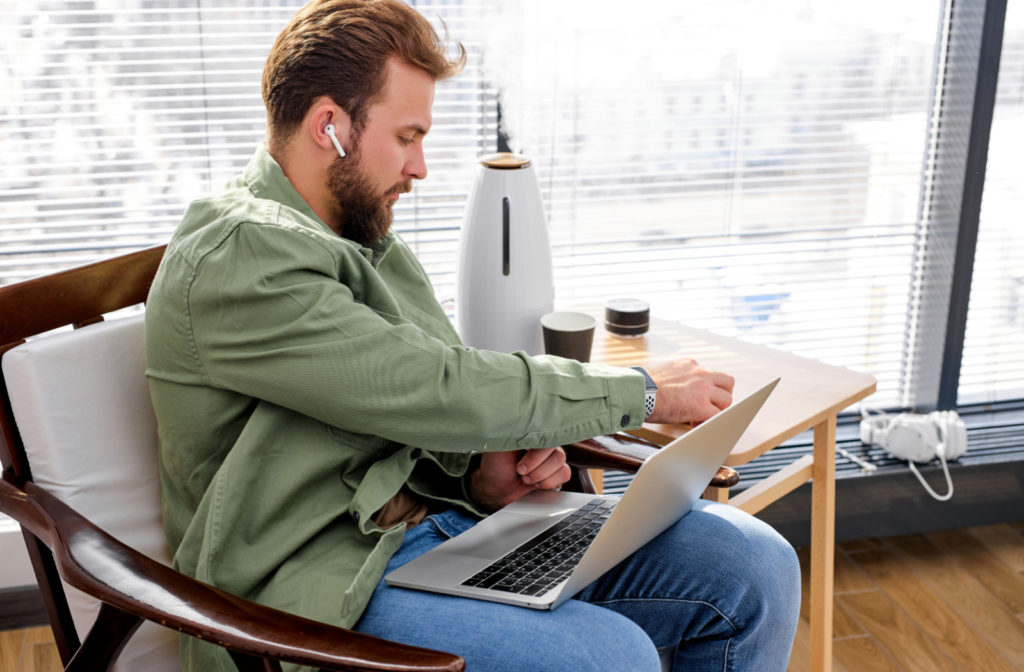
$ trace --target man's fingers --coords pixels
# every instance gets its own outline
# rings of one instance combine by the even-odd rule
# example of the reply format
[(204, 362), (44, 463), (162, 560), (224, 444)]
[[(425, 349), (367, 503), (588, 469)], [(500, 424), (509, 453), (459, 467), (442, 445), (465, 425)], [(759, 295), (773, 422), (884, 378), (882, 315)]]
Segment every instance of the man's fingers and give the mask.
[(554, 448), (547, 448), (527, 450), (517, 465), (517, 474), (524, 475), (530, 473), (548, 459), (556, 451), (561, 451), (560, 447)]
[(715, 386), (730, 393), (733, 391), (735, 381), (733, 376), (719, 372), (710, 372), (711, 380)]
[(729, 391), (719, 387), (714, 387), (709, 396), (710, 402), (719, 410), (723, 410), (729, 407), (732, 401), (731, 387)]
[(523, 482), (528, 485), (536, 487), (549, 487), (543, 484), (549, 480), (557, 480), (556, 486), (561, 484), (565, 480), (559, 480), (563, 470), (568, 468), (564, 461), (560, 461), (549, 459), (540, 465), (535, 469), (522, 477)]
[(518, 462), (517, 471), (521, 476), (524, 483), (531, 485), (541, 485), (550, 478), (557, 478), (566, 461), (565, 454), (561, 447), (531, 450)]
[(532, 484), (534, 489), (542, 489), (553, 490), (558, 488), (568, 481), (571, 476), (571, 469), (567, 464), (563, 464), (560, 468), (555, 471), (552, 475), (540, 482)]

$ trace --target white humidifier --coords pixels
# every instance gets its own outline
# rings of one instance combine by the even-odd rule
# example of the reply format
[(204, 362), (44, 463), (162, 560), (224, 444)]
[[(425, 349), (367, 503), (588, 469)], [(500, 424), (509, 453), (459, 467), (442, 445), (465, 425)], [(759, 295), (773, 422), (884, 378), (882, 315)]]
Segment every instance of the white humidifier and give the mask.
[(457, 325), (464, 343), (472, 347), (507, 352), (523, 350), (530, 354), (541, 354), (543, 350), (542, 332), (539, 322), (541, 316), (552, 311), (554, 298), (552, 260), (546, 221), (535, 171), (527, 158), (509, 153), (498, 153), (481, 158), (476, 178), (468, 199), (465, 217), (462, 225), (457, 273)]

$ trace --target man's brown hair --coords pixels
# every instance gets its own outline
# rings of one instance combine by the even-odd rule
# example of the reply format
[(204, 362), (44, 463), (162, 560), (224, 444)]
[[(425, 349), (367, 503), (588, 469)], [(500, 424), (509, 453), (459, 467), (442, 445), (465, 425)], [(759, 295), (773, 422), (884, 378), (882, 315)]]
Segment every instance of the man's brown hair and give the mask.
[(445, 44), (423, 16), (400, 0), (312, 0), (297, 13), (276, 39), (265, 65), (262, 82), (262, 92), (267, 111), (271, 138), (276, 145), (286, 142), (295, 131), (316, 98), (326, 94), (350, 116), (356, 136), (366, 120), (367, 111), (386, 84), (387, 62), (393, 56), (425, 71), (437, 81), (454, 76), (462, 69), (466, 58), (465, 48), (458, 43), (458, 56), (452, 60), (447, 56)]

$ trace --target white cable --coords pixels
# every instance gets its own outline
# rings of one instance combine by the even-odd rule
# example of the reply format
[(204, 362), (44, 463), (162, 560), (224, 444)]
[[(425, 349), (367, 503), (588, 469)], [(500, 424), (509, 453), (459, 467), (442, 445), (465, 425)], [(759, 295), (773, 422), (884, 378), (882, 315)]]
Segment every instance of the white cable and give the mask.
[(940, 458), (948, 488), (948, 492), (942, 496), (938, 495), (927, 483), (917, 469), (913, 461), (908, 461), (909, 466), (927, 492), (934, 498), (939, 501), (948, 501), (952, 496), (954, 490), (944, 454), (943, 454)]
[(877, 465), (868, 462), (850, 453), (838, 445), (836, 450), (849, 460), (859, 465), (863, 472), (872, 472), (877, 469)]

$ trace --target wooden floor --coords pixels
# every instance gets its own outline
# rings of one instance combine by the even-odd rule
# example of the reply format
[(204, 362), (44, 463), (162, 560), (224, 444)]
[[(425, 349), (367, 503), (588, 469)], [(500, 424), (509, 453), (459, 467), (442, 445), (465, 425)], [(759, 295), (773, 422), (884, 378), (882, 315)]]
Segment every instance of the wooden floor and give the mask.
[[(838, 672), (935, 671), (1024, 672), (1024, 522), (954, 531), (844, 543), (836, 548), (834, 632), (834, 669)], [(48, 627), (0, 632), (0, 672), (53, 672), (61, 669)], [(809, 630), (805, 604), (788, 672), (809, 671)], [(806, 581), (808, 552), (800, 550)]]
[[(976, 672), (1024, 671), (1024, 522), (944, 532), (842, 543), (836, 549), (836, 560), (833, 641), (833, 667), (837, 672), (936, 671), (965, 671)], [(805, 600), (788, 672), (809, 671), (809, 630)], [(801, 549), (806, 598), (809, 556), (805, 549)]]
[(21, 630), (0, 631), (0, 672), (43, 672), (58, 671), (63, 669), (49, 627), (38, 627)]

